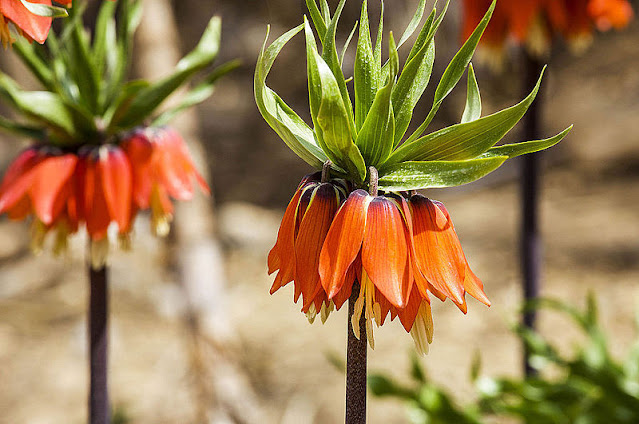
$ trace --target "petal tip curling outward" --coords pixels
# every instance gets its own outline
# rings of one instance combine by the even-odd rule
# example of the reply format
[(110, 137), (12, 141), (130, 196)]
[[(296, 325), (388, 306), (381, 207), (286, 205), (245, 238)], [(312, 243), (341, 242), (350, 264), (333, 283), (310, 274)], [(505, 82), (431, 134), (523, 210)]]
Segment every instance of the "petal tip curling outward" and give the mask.
[(360, 189), (352, 192), (335, 216), (327, 234), (320, 254), (319, 269), (320, 281), (329, 299), (333, 299), (342, 289), (345, 283), (348, 271), (358, 255), (363, 241), (366, 222), (367, 210), (372, 198), (366, 191)]

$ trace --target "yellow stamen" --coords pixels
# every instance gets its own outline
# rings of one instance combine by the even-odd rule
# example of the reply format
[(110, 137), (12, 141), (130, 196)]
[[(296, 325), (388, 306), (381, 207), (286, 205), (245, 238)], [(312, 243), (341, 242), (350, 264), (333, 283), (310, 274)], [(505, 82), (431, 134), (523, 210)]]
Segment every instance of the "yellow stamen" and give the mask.
[(323, 302), (321, 308), (321, 315), (320, 313), (322, 324), (324, 324), (325, 323), (329, 316), (331, 311), (331, 307), (326, 304), (326, 302)]
[(429, 344), (432, 343), (433, 337), (433, 324), (430, 304), (424, 300), (421, 304), (416, 318), (411, 329), (410, 334), (414, 340), (417, 351), (421, 355), (426, 355), (429, 350)]
[(306, 314), (308, 320), (310, 324), (314, 324), (313, 323), (317, 315), (317, 313), (316, 308), (314, 303), (312, 303), (309, 308), (308, 312)]
[(165, 237), (169, 234), (170, 228), (170, 224), (172, 220), (172, 215), (165, 212), (156, 187), (152, 192), (150, 201), (151, 211), (151, 220), (152, 232), (159, 237)]
[(0, 13), (0, 40), (5, 50), (9, 46), (15, 41), (11, 34), (9, 26), (7, 21), (4, 16)]
[(132, 237), (130, 232), (126, 232), (128, 233), (122, 233), (118, 234), (118, 244), (120, 249), (127, 252), (132, 250)]
[[(351, 321), (353, 332), (357, 339), (360, 339), (360, 331), (359, 322), (363, 312), (365, 317), (367, 338), (370, 346), (373, 350), (375, 345), (372, 321), (374, 317), (378, 323), (381, 321), (376, 318), (381, 316), (381, 309), (378, 303), (375, 302), (375, 288), (373, 283), (367, 275), (365, 270), (362, 270), (362, 280), (360, 284), (360, 291), (359, 296), (355, 304), (354, 312)], [(374, 308), (376, 304), (378, 308)]]
[(58, 256), (67, 251), (68, 245), (68, 237), (71, 231), (69, 225), (64, 221), (62, 221), (57, 224), (56, 229), (56, 235), (53, 250), (54, 255)]
[(31, 230), (31, 239), (30, 248), (32, 252), (36, 255), (42, 253), (43, 248), (46, 235), (48, 231), (47, 226), (43, 222), (36, 218), (32, 221)]

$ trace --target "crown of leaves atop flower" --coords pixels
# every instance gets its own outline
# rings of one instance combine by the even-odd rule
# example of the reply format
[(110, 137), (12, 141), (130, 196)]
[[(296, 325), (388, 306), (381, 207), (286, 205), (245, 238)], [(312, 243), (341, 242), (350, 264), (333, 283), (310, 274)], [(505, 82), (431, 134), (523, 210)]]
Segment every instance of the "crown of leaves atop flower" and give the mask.
[[(425, 0), (420, 0), (417, 10), (397, 44), (390, 32), (388, 60), (382, 65), (382, 17), (374, 47), (371, 39), (366, 0), (362, 4), (353, 76), (354, 103), (349, 95), (348, 82), (341, 68), (351, 36), (339, 54), (335, 43), (336, 27), (346, 0), (341, 0), (332, 17), (326, 1), (306, 0), (313, 24), (321, 42), (322, 52), (318, 52), (315, 37), (308, 21), (282, 35), (269, 46), (265, 42), (258, 60), (254, 81), (256, 102), (263, 117), (293, 151), (309, 164), (318, 169), (329, 159), (332, 163), (332, 170), (359, 185), (365, 184), (369, 166), (379, 169), (379, 188), (386, 191), (396, 191), (455, 186), (471, 182), (495, 170), (510, 158), (548, 148), (559, 142), (570, 131), (570, 127), (552, 138), (493, 147), (521, 118), (537, 94), (541, 78), (530, 94), (517, 105), (481, 118), (481, 103), (479, 91), (470, 60), (495, 8), (494, 1), (477, 27), (449, 64), (437, 86), (431, 108), (426, 118), (413, 133), (406, 135), (414, 110), (430, 79), (435, 53), (435, 35), (449, 6), (447, 2), (442, 13), (431, 12), (422, 27), (401, 70), (398, 50), (418, 28), (425, 10)], [(288, 41), (303, 29), (306, 37), (307, 64), (312, 130), (266, 83), (266, 79), (276, 57)], [(459, 123), (429, 134), (423, 135), (443, 102), (465, 73), (468, 67), (468, 87), (466, 107)]]
[[(127, 74), (131, 60), (133, 35), (141, 19), (141, 2), (134, 0), (121, 0), (117, 2), (107, 1), (102, 3), (92, 36), (83, 26), (82, 15), (87, 3), (80, 3), (70, 10), (70, 17), (64, 20), (61, 34), (50, 33), (45, 45), (34, 45), (21, 38), (14, 43), (14, 50), (43, 87), (43, 91), (26, 91), (14, 80), (4, 73), (0, 73), (0, 95), (20, 116), (20, 124), (0, 116), (0, 128), (66, 149), (72, 149), (80, 145), (109, 143), (119, 134), (149, 120), (166, 98), (214, 61), (219, 49), (221, 22), (218, 17), (212, 18), (196, 47), (179, 62), (171, 75), (152, 83), (142, 80), (127, 81)], [(229, 62), (215, 69), (183, 96), (180, 102), (164, 111), (152, 120), (152, 125), (161, 125), (167, 122), (177, 113), (208, 98), (217, 79), (236, 65)]]

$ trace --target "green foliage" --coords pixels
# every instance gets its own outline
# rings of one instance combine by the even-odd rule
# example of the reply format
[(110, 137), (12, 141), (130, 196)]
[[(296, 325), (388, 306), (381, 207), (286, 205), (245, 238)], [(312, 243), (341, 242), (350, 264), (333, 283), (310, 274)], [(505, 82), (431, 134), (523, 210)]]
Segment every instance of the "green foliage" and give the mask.
[[(102, 1), (93, 35), (84, 27), (82, 17), (87, 3), (80, 3), (71, 8), (69, 18), (62, 21), (63, 29), (57, 34), (51, 31), (45, 45), (32, 44), (22, 39), (14, 43), (14, 51), (43, 87), (42, 91), (26, 91), (6, 74), (0, 74), (0, 96), (20, 115), (21, 123), (14, 123), (0, 117), (0, 128), (25, 136), (35, 136), (50, 143), (66, 146), (74, 146), (90, 143), (100, 143), (151, 118), (166, 98), (198, 74), (203, 73), (213, 63), (219, 50), (221, 21), (216, 17), (211, 19), (198, 45), (178, 63), (172, 74), (157, 82), (135, 81), (125, 82), (131, 59), (134, 33), (141, 19), (141, 2), (137, 0)], [(214, 69), (198, 84), (184, 95), (182, 101), (162, 113), (157, 122), (164, 123), (182, 110), (203, 101), (210, 96), (219, 77), (238, 66), (237, 62), (231, 62)], [(41, 14), (58, 12), (42, 9), (36, 4), (30, 4)]]
[[(420, 0), (415, 13), (397, 44), (390, 33), (388, 45), (388, 60), (382, 65), (383, 3), (376, 40), (373, 44), (369, 21), (367, 0), (362, 2), (356, 51), (352, 78), (346, 78), (342, 66), (347, 43), (339, 55), (335, 42), (338, 22), (346, 0), (341, 0), (332, 16), (326, 0), (305, 0), (315, 32), (306, 18), (303, 25), (288, 32), (267, 47), (268, 34), (257, 62), (254, 84), (256, 102), (263, 117), (295, 153), (315, 168), (321, 168), (326, 159), (330, 159), (334, 171), (361, 186), (366, 186), (367, 169), (371, 166), (378, 168), (381, 189), (397, 191), (433, 187), (446, 187), (468, 183), (492, 171), (513, 155), (529, 153), (549, 147), (550, 140), (559, 142), (568, 130), (551, 139), (498, 150), (491, 150), (519, 121), (536, 96), (539, 86), (522, 102), (506, 110), (481, 118), (481, 101), (478, 85), (470, 61), (496, 6), (493, 2), (480, 23), (446, 68), (437, 86), (431, 108), (426, 118), (413, 133), (406, 137), (416, 105), (424, 93), (431, 78), (435, 56), (435, 36), (448, 8), (448, 1), (439, 15), (435, 9), (424, 19), (426, 0)], [(285, 44), (302, 29), (305, 33), (310, 111), (313, 128), (309, 127), (279, 96), (266, 85), (266, 78), (275, 59)], [(468, 68), (467, 100), (461, 123), (423, 136), (443, 102), (460, 81)], [(418, 30), (423, 19), (423, 24), (404, 64), (401, 68), (398, 49)], [(352, 80), (353, 101), (350, 96), (348, 84)]]
[[(581, 310), (556, 300), (544, 299), (532, 303), (526, 308), (544, 308), (556, 311), (570, 318), (584, 334), (586, 340), (577, 347), (572, 355), (562, 355), (557, 347), (538, 334), (519, 324), (513, 327), (515, 332), (532, 354), (531, 361), (539, 372), (538, 376), (523, 378), (499, 378), (479, 377), (480, 365), (478, 356), (473, 362), (471, 377), (476, 384), (478, 403), (462, 407), (455, 404), (445, 390), (428, 381), (418, 359), (413, 358), (411, 375), (414, 381), (413, 385), (402, 385), (383, 375), (372, 375), (369, 379), (369, 386), (374, 395), (392, 397), (406, 402), (415, 423), (480, 423), (487, 419), (497, 417), (508, 417), (527, 424), (629, 424), (639, 422), (639, 338), (624, 361), (616, 360), (610, 353), (608, 340), (598, 321), (597, 308), (594, 296), (589, 295), (585, 309)], [(553, 370), (552, 377), (548, 376), (547, 370)], [(639, 331), (639, 318), (636, 325)]]

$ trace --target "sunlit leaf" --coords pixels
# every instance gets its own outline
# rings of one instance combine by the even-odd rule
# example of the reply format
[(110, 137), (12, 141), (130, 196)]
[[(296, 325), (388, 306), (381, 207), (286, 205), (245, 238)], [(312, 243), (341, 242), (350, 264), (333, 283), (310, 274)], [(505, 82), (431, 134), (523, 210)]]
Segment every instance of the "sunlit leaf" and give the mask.
[(380, 172), (379, 186), (385, 190), (392, 191), (398, 191), (415, 190), (425, 188), (435, 188), (456, 186), (472, 182), (486, 175), (501, 166), (508, 157), (502, 156), (498, 157), (483, 158), (460, 161), (410, 161), (394, 165)]
[(467, 95), (465, 108), (461, 119), (461, 123), (471, 122), (480, 118), (482, 109), (480, 92), (472, 64), (470, 64), (468, 68)]

